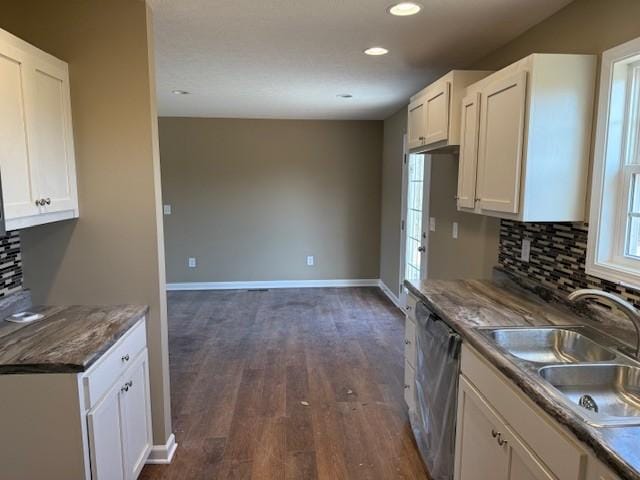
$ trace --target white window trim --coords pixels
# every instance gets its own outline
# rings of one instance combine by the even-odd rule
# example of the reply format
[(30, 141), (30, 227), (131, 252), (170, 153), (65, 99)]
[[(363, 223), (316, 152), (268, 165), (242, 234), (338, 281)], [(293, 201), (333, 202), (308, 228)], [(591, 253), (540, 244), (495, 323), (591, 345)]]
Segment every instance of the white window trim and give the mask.
[[(625, 201), (621, 181), (619, 177), (624, 160), (622, 153), (624, 147), (617, 143), (613, 145), (618, 151), (608, 150), (613, 78), (615, 64), (640, 55), (640, 37), (604, 52), (602, 62), (593, 172), (590, 213), (590, 221), (586, 265), (586, 274), (636, 288), (640, 288), (640, 260), (620, 256), (620, 235), (626, 235), (626, 225), (621, 225), (621, 213), (614, 211)], [(605, 199), (605, 183), (617, 182), (616, 194)]]

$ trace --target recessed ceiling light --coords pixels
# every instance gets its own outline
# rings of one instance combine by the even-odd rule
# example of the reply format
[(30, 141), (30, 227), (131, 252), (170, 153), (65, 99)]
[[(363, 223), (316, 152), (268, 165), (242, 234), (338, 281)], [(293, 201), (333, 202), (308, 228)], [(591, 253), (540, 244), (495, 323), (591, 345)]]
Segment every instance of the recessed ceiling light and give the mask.
[(384, 55), (388, 53), (388, 50), (382, 47), (371, 47), (364, 51), (365, 54), (372, 56), (377, 56)]
[(190, 92), (183, 90), (172, 90), (172, 93), (176, 95), (186, 95), (190, 94)]
[(353, 97), (353, 95), (352, 94), (348, 94), (344, 93), (346, 94), (338, 94), (337, 97), (345, 99), (349, 99)]
[(422, 5), (412, 2), (402, 2), (392, 6), (388, 10), (389, 13), (396, 16), (410, 16), (419, 13), (422, 9)]

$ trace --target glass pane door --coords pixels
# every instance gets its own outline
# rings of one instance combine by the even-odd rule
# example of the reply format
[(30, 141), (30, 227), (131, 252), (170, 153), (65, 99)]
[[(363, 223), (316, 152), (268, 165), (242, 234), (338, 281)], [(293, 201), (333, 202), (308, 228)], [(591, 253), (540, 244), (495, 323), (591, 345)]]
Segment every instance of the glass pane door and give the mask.
[(405, 279), (410, 280), (420, 280), (423, 276), (423, 255), (424, 251), (423, 232), (423, 218), (425, 166), (425, 155), (409, 155), (407, 168), (406, 213), (406, 218), (405, 273)]

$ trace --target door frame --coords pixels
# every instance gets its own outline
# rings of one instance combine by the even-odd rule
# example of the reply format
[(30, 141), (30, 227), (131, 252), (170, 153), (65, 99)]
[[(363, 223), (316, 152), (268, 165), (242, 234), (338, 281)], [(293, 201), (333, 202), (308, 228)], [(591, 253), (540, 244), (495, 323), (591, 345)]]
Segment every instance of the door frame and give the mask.
[[(406, 259), (406, 246), (407, 242), (406, 235), (407, 209), (408, 175), (408, 163), (410, 154), (408, 144), (408, 136), (406, 133), (403, 138), (402, 182), (401, 192), (400, 239), (400, 257), (398, 277), (399, 283), (399, 303), (403, 309), (407, 304), (407, 295), (404, 286)], [(421, 265), (421, 279), (427, 279), (428, 263), (429, 208), (430, 200), (431, 160), (431, 155), (423, 153), (424, 161), (422, 227), (422, 241), (421, 246), (425, 247), (426, 251), (422, 254)]]

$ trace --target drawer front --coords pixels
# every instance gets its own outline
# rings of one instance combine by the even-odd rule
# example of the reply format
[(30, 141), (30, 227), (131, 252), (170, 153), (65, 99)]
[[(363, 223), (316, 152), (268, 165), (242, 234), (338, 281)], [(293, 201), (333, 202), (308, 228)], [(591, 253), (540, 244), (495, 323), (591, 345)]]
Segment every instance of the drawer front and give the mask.
[(416, 364), (416, 325), (412, 319), (406, 317), (405, 322), (405, 330), (404, 349), (404, 353), (406, 361), (408, 361), (411, 366), (415, 368)]
[(407, 296), (407, 304), (405, 308), (407, 317), (412, 318), (415, 322), (415, 309), (418, 301), (416, 297), (409, 293)]
[(568, 434), (561, 430), (560, 426), (521, 392), (517, 391), (510, 381), (492, 367), (478, 354), (470, 348), (463, 346), (461, 366), (462, 373), (485, 397), (489, 403), (502, 417), (505, 421), (526, 443), (559, 480), (570, 480), (583, 479), (587, 460), (586, 452), (578, 446)]
[(413, 367), (405, 360), (404, 391), (404, 398), (410, 412), (415, 411), (416, 404), (415, 395), (415, 371)]
[(143, 319), (134, 326), (113, 346), (85, 373), (83, 381), (87, 408), (91, 408), (110, 388), (120, 375), (124, 373), (129, 365), (146, 347), (146, 321)]

